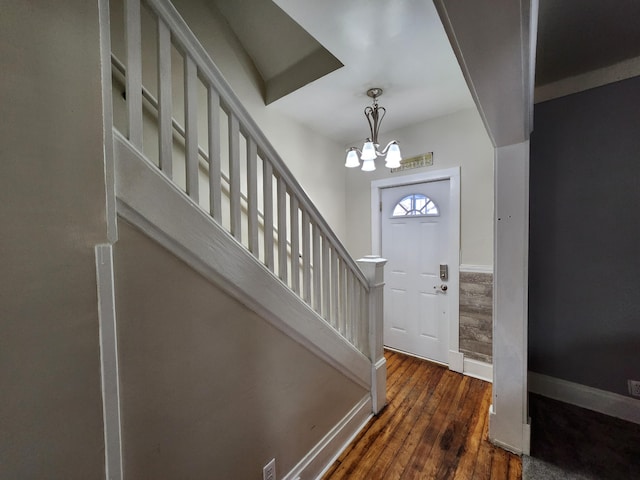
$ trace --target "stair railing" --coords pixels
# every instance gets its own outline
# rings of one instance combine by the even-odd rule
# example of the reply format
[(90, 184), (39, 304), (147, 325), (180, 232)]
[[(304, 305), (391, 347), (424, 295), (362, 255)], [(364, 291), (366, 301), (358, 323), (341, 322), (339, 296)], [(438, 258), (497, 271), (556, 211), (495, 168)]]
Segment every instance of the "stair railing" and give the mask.
[[(161, 0), (124, 0), (126, 63), (122, 63), (112, 54), (114, 68), (125, 78), (127, 129), (124, 133), (132, 145), (143, 154), (144, 101), (151, 107), (158, 135), (158, 169), (202, 208), (220, 225), (226, 224), (229, 233), (349, 342), (369, 358), (372, 354), (370, 332), (370, 283), (241, 103), (207, 53), (170, 2)], [(143, 86), (141, 13), (144, 7), (156, 23), (157, 99)], [(184, 95), (184, 128), (174, 118), (172, 84), (172, 51), (182, 56)], [(206, 148), (200, 146), (198, 135), (198, 90), (206, 89), (206, 117), (207, 129)], [(181, 137), (185, 160), (175, 158), (174, 133)], [(209, 201), (201, 202), (200, 188), (205, 174)], [(182, 187), (174, 178), (184, 160), (185, 178)], [(221, 134), (225, 129), (227, 143), (223, 153)], [(220, 119), (225, 117), (227, 125), (224, 129)], [(223, 172), (223, 161), (229, 175)], [(246, 195), (240, 189), (245, 185)]]

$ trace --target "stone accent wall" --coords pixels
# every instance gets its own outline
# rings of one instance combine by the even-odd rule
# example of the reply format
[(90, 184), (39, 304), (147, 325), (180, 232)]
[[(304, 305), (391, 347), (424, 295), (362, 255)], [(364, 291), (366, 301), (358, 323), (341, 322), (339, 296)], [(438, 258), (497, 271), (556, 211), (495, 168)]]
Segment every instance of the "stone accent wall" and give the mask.
[(492, 364), (492, 311), (493, 273), (466, 272), (460, 271), (460, 336), (459, 341), (460, 351), (467, 357)]

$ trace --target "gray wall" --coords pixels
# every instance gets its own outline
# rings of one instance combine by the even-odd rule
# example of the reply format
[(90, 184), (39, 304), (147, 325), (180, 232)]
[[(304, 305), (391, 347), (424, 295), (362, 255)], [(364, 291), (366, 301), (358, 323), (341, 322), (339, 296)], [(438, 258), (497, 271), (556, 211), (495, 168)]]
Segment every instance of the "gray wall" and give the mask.
[(1, 2), (0, 83), (0, 222), (2, 230), (0, 248), (0, 479), (104, 479), (104, 464), (94, 244), (105, 242), (104, 178), (97, 1), (63, 0), (54, 2), (34, 1)]
[(529, 370), (620, 394), (627, 394), (626, 379), (640, 379), (640, 227), (640, 114), (640, 76), (602, 87), (535, 105), (535, 127), (531, 142), (529, 321)]
[(115, 246), (116, 294), (120, 367), (125, 476), (132, 479), (152, 478), (157, 480), (182, 478), (199, 479), (242, 479), (261, 478), (262, 467), (272, 458), (276, 458), (279, 478), (293, 468), (296, 464), (367, 392), (213, 285), (178, 259), (128, 224), (119, 222), (119, 240)]

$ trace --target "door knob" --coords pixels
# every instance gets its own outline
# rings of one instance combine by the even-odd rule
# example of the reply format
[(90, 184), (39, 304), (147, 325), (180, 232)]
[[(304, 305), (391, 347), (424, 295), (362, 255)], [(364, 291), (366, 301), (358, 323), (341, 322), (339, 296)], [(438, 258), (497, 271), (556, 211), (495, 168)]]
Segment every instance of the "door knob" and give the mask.
[(446, 284), (442, 284), (438, 286), (434, 286), (433, 288), (437, 290), (439, 289), (440, 291), (445, 292), (447, 291), (448, 287)]

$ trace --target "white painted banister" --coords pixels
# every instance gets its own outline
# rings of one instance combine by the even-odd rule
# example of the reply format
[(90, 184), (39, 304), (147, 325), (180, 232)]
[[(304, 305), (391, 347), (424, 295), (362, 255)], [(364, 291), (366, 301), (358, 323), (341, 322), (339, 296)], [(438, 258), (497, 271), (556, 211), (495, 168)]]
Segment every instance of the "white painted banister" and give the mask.
[[(142, 0), (125, 0), (125, 37), (127, 57), (126, 68), (112, 53), (112, 63), (120, 75), (125, 76), (128, 139), (137, 151), (144, 155), (143, 122), (157, 122), (158, 142), (158, 167), (169, 181), (188, 196), (196, 207), (204, 209), (216, 223), (222, 226), (275, 276), (348, 341), (363, 353), (369, 355), (368, 338), (371, 333), (367, 306), (371, 299), (369, 282), (232, 90), (206, 52), (168, 0)], [(157, 100), (142, 83), (142, 37), (140, 8), (147, 8), (156, 22)], [(171, 82), (173, 53), (182, 56), (184, 87), (184, 129), (175, 119), (172, 109), (176, 93)], [(206, 92), (206, 109), (199, 113), (200, 92)], [(143, 98), (152, 106), (142, 115)], [(200, 198), (202, 189), (204, 196), (207, 185), (209, 198)], [(174, 131), (185, 140), (174, 141)]]
[(300, 205), (309, 213), (310, 220), (331, 237), (341, 256), (345, 258), (348, 266), (359, 278), (362, 283), (366, 285), (366, 280), (360, 271), (355, 261), (351, 258), (346, 249), (338, 239), (317, 209), (301, 187), (286, 165), (247, 111), (215, 65), (204, 48), (198, 41), (173, 6), (165, 0), (146, 0), (147, 4), (161, 17), (166, 21), (172, 31), (172, 37), (182, 48), (190, 53), (196, 61), (202, 75), (216, 90), (225, 101), (228, 108), (236, 114), (240, 123), (246, 130), (249, 136), (255, 139), (261, 152), (273, 163), (274, 168), (284, 179), (287, 185), (295, 186), (294, 190), (298, 192)]

